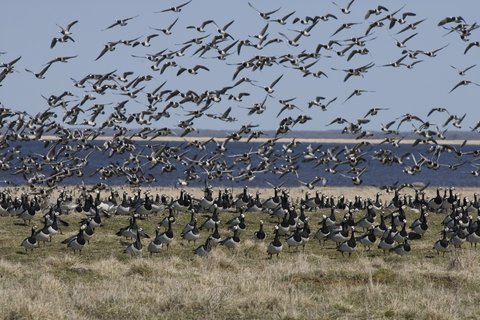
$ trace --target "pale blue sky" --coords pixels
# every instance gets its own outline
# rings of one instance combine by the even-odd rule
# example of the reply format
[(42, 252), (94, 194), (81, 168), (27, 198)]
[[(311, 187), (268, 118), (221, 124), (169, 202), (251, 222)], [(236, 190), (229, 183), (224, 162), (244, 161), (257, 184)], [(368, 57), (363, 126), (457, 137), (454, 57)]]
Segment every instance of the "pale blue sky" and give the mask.
[[(324, 127), (338, 115), (353, 120), (362, 116), (373, 106), (389, 108), (386, 112), (381, 113), (365, 128), (378, 129), (379, 125), (407, 113), (412, 113), (424, 118), (432, 107), (442, 106), (459, 115), (467, 114), (463, 130), (480, 120), (479, 98), (480, 88), (473, 85), (461, 87), (449, 95), (450, 89), (462, 79), (450, 66), (467, 67), (480, 61), (480, 48), (473, 47), (465, 56), (463, 53), (468, 43), (462, 41), (455, 33), (445, 36), (447, 31), (437, 26), (438, 21), (447, 16), (460, 15), (472, 25), (479, 16), (480, 2), (475, 0), (461, 1), (432, 0), (412, 1), (355, 1), (350, 15), (344, 15), (329, 1), (250, 1), (262, 11), (283, 8), (272, 17), (277, 18), (295, 10), (286, 27), (270, 21), (269, 38), (279, 37), (278, 32), (283, 32), (292, 37), (296, 34), (288, 29), (300, 29), (305, 26), (291, 24), (292, 17), (333, 13), (340, 19), (317, 23), (309, 38), (301, 37), (299, 48), (293, 48), (284, 43), (272, 45), (261, 51), (243, 47), (240, 57), (235, 53), (223, 61), (191, 57), (194, 51), (191, 47), (186, 56), (176, 60), (180, 66), (207, 65), (211, 71), (194, 76), (187, 74), (176, 77), (176, 69), (168, 70), (162, 75), (149, 69), (150, 62), (130, 56), (157, 52), (164, 49), (175, 50), (180, 48), (177, 44), (202, 35), (216, 33), (214, 26), (209, 25), (205, 34), (186, 29), (186, 25), (197, 25), (208, 19), (214, 19), (221, 26), (234, 19), (234, 23), (228, 30), (237, 41), (259, 32), (266, 23), (245, 1), (194, 0), (179, 13), (153, 13), (184, 1), (28, 1), (2, 1), (2, 17), (0, 21), (0, 51), (7, 53), (0, 56), (1, 63), (23, 56), (15, 67), (16, 72), (9, 75), (0, 88), (0, 102), (11, 108), (35, 113), (47, 107), (41, 95), (59, 94), (67, 89), (82, 97), (86, 92), (74, 87), (70, 78), (80, 79), (89, 73), (104, 73), (112, 71), (134, 71), (136, 75), (152, 74), (155, 78), (146, 85), (145, 92), (150, 91), (167, 79), (167, 89), (194, 90), (200, 92), (233, 84), (231, 78), (235, 68), (224, 63), (237, 63), (257, 55), (277, 55), (315, 50), (316, 45), (333, 39), (340, 40), (363, 35), (369, 23), (376, 20), (377, 16), (364, 20), (365, 12), (380, 3), (394, 12), (405, 4), (403, 11), (417, 12), (417, 17), (408, 17), (409, 22), (426, 19), (416, 30), (419, 34), (407, 43), (409, 49), (429, 51), (448, 45), (436, 58), (420, 57), (424, 61), (411, 70), (377, 67), (397, 60), (402, 56), (401, 49), (396, 47), (394, 37), (405, 39), (412, 31), (395, 36), (402, 27), (374, 29), (372, 36), (377, 38), (366, 45), (371, 54), (353, 58), (350, 62), (333, 54), (333, 59), (321, 58), (312, 69), (327, 72), (328, 78), (303, 78), (299, 72), (279, 65), (256, 72), (247, 71), (242, 74), (258, 81), (259, 85), (267, 85), (280, 75), (285, 75), (275, 88), (274, 98), (268, 99), (266, 112), (259, 116), (247, 116), (248, 111), (238, 106), (248, 107), (264, 98), (263, 90), (247, 84), (233, 89), (232, 93), (246, 91), (252, 93), (241, 104), (224, 99), (208, 111), (214, 113), (221, 113), (230, 106), (237, 122), (230, 124), (203, 117), (195, 120), (194, 128), (236, 129), (245, 123), (259, 124), (262, 129), (275, 129), (280, 119), (275, 118), (281, 106), (276, 100), (297, 97), (295, 104), (303, 110), (286, 111), (282, 116), (308, 114), (314, 119), (295, 130), (341, 129), (339, 126)], [(148, 27), (165, 28), (178, 17), (178, 22), (172, 29), (173, 35), (154, 38), (150, 48), (121, 46), (94, 62), (106, 42), (146, 36), (155, 32)], [(74, 20), (80, 20), (71, 30), (76, 43), (60, 43), (53, 49), (49, 48), (52, 37), (59, 36), (57, 24), (64, 26)], [(48, 70), (45, 80), (38, 80), (23, 69), (28, 68), (38, 73), (46, 62), (58, 56), (80, 55), (66, 64), (56, 63)], [(344, 84), (344, 73), (330, 69), (358, 67), (371, 62), (377, 64), (363, 77), (353, 77)], [(326, 112), (307, 108), (307, 102), (316, 96), (339, 97)], [(171, 110), (172, 117), (158, 121), (157, 127), (173, 127), (185, 117), (186, 110), (193, 110), (194, 106), (188, 105), (185, 110)], [(126, 26), (101, 31), (117, 19), (140, 15)], [(125, 97), (109, 93), (99, 97), (93, 103), (121, 102)], [(331, 38), (331, 34), (345, 21), (362, 23)], [(464, 79), (480, 83), (480, 65), (468, 72)], [(375, 91), (342, 103), (355, 88)], [(429, 122), (441, 124), (446, 120), (446, 114), (434, 114)], [(131, 101), (127, 113), (146, 108)], [(471, 36), (471, 41), (480, 41), (480, 33), (477, 29)], [(339, 4), (345, 5), (347, 0), (337, 0)], [(212, 56), (215, 52), (209, 52), (204, 56)], [(156, 105), (161, 109), (165, 102)], [(405, 130), (412, 129), (407, 124)]]

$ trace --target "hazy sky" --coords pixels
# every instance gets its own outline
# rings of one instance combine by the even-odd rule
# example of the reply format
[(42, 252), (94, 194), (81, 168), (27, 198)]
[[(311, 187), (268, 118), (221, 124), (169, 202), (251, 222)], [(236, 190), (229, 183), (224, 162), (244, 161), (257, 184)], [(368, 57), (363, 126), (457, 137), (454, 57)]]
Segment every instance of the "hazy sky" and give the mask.
[[(283, 116), (306, 114), (314, 119), (294, 130), (312, 130), (337, 129), (341, 126), (324, 126), (339, 115), (352, 121), (362, 116), (373, 106), (389, 108), (364, 127), (377, 130), (380, 125), (407, 113), (412, 113), (424, 118), (432, 107), (446, 107), (454, 114), (467, 114), (463, 130), (480, 120), (480, 87), (473, 85), (461, 87), (449, 94), (450, 89), (463, 79), (480, 83), (480, 65), (472, 69), (462, 79), (450, 65), (464, 68), (480, 61), (480, 48), (474, 47), (465, 56), (464, 51), (468, 43), (461, 40), (456, 33), (450, 33), (436, 24), (444, 17), (461, 15), (467, 23), (473, 24), (480, 11), (480, 1), (472, 0), (372, 1), (358, 0), (353, 3), (350, 15), (345, 15), (329, 1), (250, 1), (256, 8), (266, 11), (281, 8), (272, 18), (278, 18), (296, 10), (285, 26), (270, 21), (268, 32), (270, 39), (280, 37), (279, 31), (292, 38), (297, 34), (289, 29), (304, 29), (300, 23), (292, 24), (293, 18), (334, 13), (339, 20), (321, 21), (312, 29), (310, 37), (301, 37), (299, 47), (292, 47), (285, 43), (273, 44), (261, 50), (244, 46), (239, 57), (235, 51), (224, 61), (207, 58), (215, 56), (216, 52), (210, 51), (204, 55), (207, 59), (191, 56), (197, 47), (188, 48), (185, 57), (175, 58), (179, 66), (191, 67), (200, 64), (207, 66), (211, 72), (200, 70), (198, 75), (183, 74), (176, 77), (177, 68), (169, 68), (163, 75), (150, 69), (151, 63), (144, 59), (131, 57), (182, 48), (178, 44), (199, 36), (211, 34), (210, 39), (217, 33), (215, 26), (208, 24), (206, 34), (185, 28), (213, 18), (221, 26), (235, 19), (228, 31), (237, 41), (258, 33), (267, 23), (244, 1), (206, 0), (194, 0), (179, 13), (153, 13), (184, 1), (63, 1), (15, 1), (2, 1), (2, 17), (0, 21), (0, 51), (7, 53), (0, 56), (1, 63), (23, 56), (15, 66), (16, 72), (9, 75), (0, 88), (0, 101), (9, 108), (35, 113), (48, 108), (42, 95), (47, 96), (69, 90), (81, 98), (85, 89), (74, 88), (71, 78), (80, 79), (90, 73), (134, 71), (136, 76), (150, 74), (155, 78), (146, 84), (144, 92), (150, 92), (165, 80), (167, 89), (203, 91), (207, 89), (217, 89), (233, 84), (232, 77), (237, 63), (258, 55), (298, 54), (302, 51), (313, 52), (318, 43), (326, 43), (330, 40), (343, 40), (364, 35), (369, 24), (385, 14), (364, 20), (365, 13), (380, 4), (394, 11), (405, 5), (403, 11), (416, 12), (416, 16), (407, 18), (410, 23), (425, 19), (416, 30), (396, 35), (406, 25), (373, 29), (366, 46), (371, 53), (363, 56), (356, 55), (349, 63), (333, 51), (323, 51), (332, 58), (323, 57), (312, 67), (313, 71), (323, 70), (329, 78), (302, 77), (301, 72), (280, 64), (258, 71), (244, 70), (240, 76), (248, 76), (262, 86), (269, 84), (280, 75), (285, 75), (277, 85), (273, 97), (267, 100), (267, 109), (262, 115), (248, 116), (246, 108), (266, 97), (263, 89), (246, 84), (233, 88), (231, 93), (248, 92), (252, 94), (241, 102), (230, 101), (225, 98), (207, 112), (220, 114), (229, 107), (233, 108), (231, 115), (239, 119), (234, 124), (203, 117), (195, 120), (194, 127), (234, 130), (245, 123), (259, 124), (262, 129), (275, 129)], [(433, 58), (419, 55), (417, 60), (424, 60), (412, 69), (379, 67), (402, 57), (402, 49), (396, 48), (394, 37), (402, 40), (415, 32), (419, 34), (407, 43), (407, 49), (430, 51), (448, 45)], [(151, 28), (165, 28), (178, 18), (170, 36), (162, 34), (152, 40), (149, 48), (138, 46), (134, 48), (121, 45), (97, 61), (95, 60), (107, 42), (146, 36), (156, 32)], [(59, 36), (57, 24), (64, 26), (74, 20), (80, 21), (71, 29), (75, 42), (60, 43), (50, 50), (50, 42), (54, 36)], [(56, 63), (47, 71), (45, 80), (38, 80), (32, 74), (25, 72), (25, 68), (39, 72), (45, 63), (58, 56), (79, 56), (66, 64)], [(172, 118), (159, 120), (157, 127), (173, 127), (196, 107), (188, 104), (184, 109), (171, 110)], [(345, 69), (358, 67), (372, 62), (376, 64), (364, 77), (354, 77), (343, 83), (344, 73), (330, 68)], [(316, 97), (339, 98), (324, 112), (316, 108), (308, 109), (307, 102)], [(281, 107), (277, 100), (295, 98), (293, 103), (303, 110), (287, 110), (277, 120), (276, 116)], [(84, 107), (97, 103), (114, 103), (124, 100), (125, 96), (107, 93)], [(145, 109), (146, 97), (142, 96), (129, 103), (127, 113)], [(117, 19), (137, 16), (125, 26), (102, 31)], [(374, 91), (342, 103), (355, 88)], [(332, 37), (332, 33), (344, 22), (361, 23)], [(448, 116), (444, 114), (433, 114), (430, 123), (442, 124)], [(480, 41), (480, 33), (476, 30), (471, 34), (470, 41)], [(347, 0), (337, 0), (340, 5), (346, 5)], [(166, 103), (161, 101), (157, 106), (161, 109)], [(219, 45), (224, 48), (232, 40)], [(410, 123), (402, 129), (412, 129)], [(404, 62), (413, 62), (407, 58)]]

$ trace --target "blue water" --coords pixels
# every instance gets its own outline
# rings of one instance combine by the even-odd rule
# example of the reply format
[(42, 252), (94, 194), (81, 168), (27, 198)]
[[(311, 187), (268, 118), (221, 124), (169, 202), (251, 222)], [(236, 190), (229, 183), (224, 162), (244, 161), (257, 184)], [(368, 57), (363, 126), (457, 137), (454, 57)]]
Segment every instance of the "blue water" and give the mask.
[[(396, 182), (403, 183), (413, 183), (417, 182), (428, 183), (432, 186), (461, 186), (480, 187), (480, 178), (474, 176), (471, 172), (477, 169), (470, 163), (479, 159), (472, 155), (464, 155), (460, 158), (454, 153), (442, 153), (439, 159), (439, 163), (447, 165), (466, 162), (454, 171), (447, 166), (442, 166), (436, 170), (429, 169), (424, 165), (419, 173), (410, 175), (403, 172), (404, 166), (413, 164), (413, 160), (409, 158), (405, 159), (404, 165), (395, 164), (389, 165), (383, 165), (371, 156), (380, 149), (389, 150), (399, 156), (408, 153), (413, 153), (416, 159), (420, 159), (420, 153), (431, 159), (432, 155), (427, 152), (429, 146), (423, 145), (401, 145), (397, 148), (385, 145), (370, 145), (361, 148), (365, 162), (360, 163), (357, 167), (362, 168), (367, 167), (366, 171), (362, 176), (362, 185), (371, 186), (389, 185)], [(351, 168), (348, 164), (336, 168), (347, 176), (326, 172), (326, 168), (332, 167), (333, 163), (328, 165), (322, 164), (314, 168), (317, 162), (301, 162), (302, 156), (298, 162), (298, 178), (294, 173), (290, 173), (281, 178), (271, 172), (257, 173), (255, 179), (248, 181), (231, 181), (225, 177), (221, 179), (207, 181), (214, 186), (242, 186), (259, 187), (268, 186), (266, 180), (276, 185), (283, 181), (285, 186), (300, 186), (298, 179), (306, 182), (312, 180), (316, 176), (321, 176), (327, 179), (327, 186), (352, 186), (351, 173), (344, 172)], [(122, 164), (129, 156), (129, 152), (108, 157), (108, 152), (95, 151), (88, 159), (88, 165), (84, 168), (82, 177), (71, 176), (64, 179), (61, 183), (69, 185), (106, 183), (110, 185), (121, 185), (127, 182), (125, 176), (115, 176), (106, 180), (101, 179), (99, 174), (94, 174), (97, 168), (107, 166), (112, 163)], [(163, 163), (151, 169), (145, 158), (139, 158), (142, 162), (142, 167), (146, 175), (152, 174), (157, 180), (143, 185), (156, 186), (174, 186), (178, 178), (184, 178), (183, 172), (186, 167), (176, 160), (171, 161), (177, 168), (174, 172), (162, 173)], [(229, 142), (224, 156), (219, 159), (224, 160), (229, 164), (233, 164), (234, 158), (228, 156), (242, 153), (257, 149), (260, 143)], [(21, 166), (19, 158), (10, 160), (10, 170), (0, 172), (0, 180), (7, 180), (11, 183), (22, 184), (26, 181), (22, 174), (14, 174), (16, 168)], [(20, 152), (15, 157), (21, 157), (27, 154), (44, 154), (46, 150), (42, 142), (31, 142), (12, 143), (10, 147), (21, 146)], [(206, 150), (200, 151), (192, 146), (185, 155), (190, 158), (206, 156), (212, 156), (215, 149), (215, 143), (209, 143)], [(180, 145), (180, 142), (154, 143), (134, 142), (136, 150), (132, 154), (140, 153), (146, 155), (151, 152), (145, 145), (156, 145), (167, 144), (172, 147)], [(197, 167), (196, 171), (201, 178), (197, 181), (190, 181), (190, 186), (203, 186), (207, 175), (203, 169)], [(353, 147), (353, 145), (335, 144), (323, 144), (320, 152), (336, 146), (338, 151)], [(294, 156), (303, 152), (308, 144), (303, 143), (297, 146), (290, 155)], [(245, 167), (245, 163), (239, 163), (232, 168), (232, 176), (238, 175), (240, 170)], [(280, 156), (285, 155), (281, 143), (276, 143), (274, 152)], [(463, 146), (462, 152), (466, 153), (477, 150), (478, 146)], [(252, 155), (252, 166), (256, 165), (260, 160), (257, 155)], [(44, 165), (43, 172), (47, 175), (52, 172), (48, 165)], [(284, 159), (275, 161), (274, 166), (285, 164)], [(87, 154), (89, 149), (76, 154), (81, 157)], [(342, 152), (338, 157), (342, 162), (345, 158)], [(104, 142), (92, 142), (100, 147)]]

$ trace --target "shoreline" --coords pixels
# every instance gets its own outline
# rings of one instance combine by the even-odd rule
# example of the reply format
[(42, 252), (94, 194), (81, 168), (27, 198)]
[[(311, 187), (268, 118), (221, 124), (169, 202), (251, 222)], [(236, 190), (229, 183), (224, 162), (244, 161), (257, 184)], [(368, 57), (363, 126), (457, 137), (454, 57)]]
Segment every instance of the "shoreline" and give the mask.
[[(318, 187), (311, 190), (305, 187), (281, 187), (280, 190), (287, 190), (291, 198), (297, 201), (306, 196), (307, 191), (311, 197), (315, 197), (316, 191), (323, 195), (336, 197), (343, 196), (349, 200), (354, 200), (356, 196), (366, 199), (370, 198), (374, 199), (377, 193), (380, 193), (380, 198), (384, 201), (390, 201), (394, 196), (394, 192), (387, 193), (386, 191), (373, 186), (351, 186), (347, 187)], [(108, 196), (112, 191), (120, 193), (126, 192), (134, 195), (139, 189), (142, 193), (147, 192), (153, 195), (165, 195), (171, 197), (177, 197), (182, 190), (190, 194), (195, 198), (199, 199), (204, 195), (203, 191), (203, 187), (192, 187), (188, 186), (183, 188), (142, 186), (119, 185), (117, 186), (108, 186), (104, 189), (100, 189), (101, 196)], [(468, 197), (472, 202), (475, 196), (480, 193), (480, 187), (469, 187), (453, 187), (453, 193), (458, 194), (462, 197)], [(13, 187), (11, 186), (0, 186), (0, 193), (6, 191), (16, 191), (17, 194), (29, 192), (38, 192), (41, 190), (47, 190), (50, 188), (40, 188), (32, 189), (25, 185)], [(265, 199), (273, 195), (273, 188), (257, 187), (248, 187), (248, 192), (254, 196), (258, 191), (261, 199)], [(52, 190), (50, 196), (56, 199), (60, 192), (65, 191), (77, 194), (81, 191), (80, 186), (71, 186), (60, 186)], [(240, 195), (243, 191), (244, 186), (235, 187), (217, 186), (212, 187), (214, 197), (216, 197), (219, 191), (224, 191), (227, 189), (235, 196)], [(427, 198), (431, 198), (436, 196), (437, 187), (428, 186), (424, 191)], [(415, 196), (415, 191), (411, 188), (404, 188), (398, 192), (400, 195)], [(88, 193), (95, 193), (96, 190), (94, 185), (84, 185)], [(449, 188), (445, 187), (438, 187), (441, 191), (442, 197), (445, 190), (448, 192)]]
[[(295, 137), (287, 138), (283, 137), (276, 140), (279, 143), (287, 143), (293, 140), (303, 143), (337, 144), (357, 144), (363, 142), (367, 142), (373, 145), (378, 145), (385, 139), (359, 139), (359, 140), (352, 138), (309, 138)], [(212, 138), (221, 141), (227, 137), (207, 137), (203, 136), (193, 137), (165, 136), (160, 136), (153, 139), (144, 139), (136, 136), (130, 139), (133, 141), (147, 142), (191, 142), (195, 141), (204, 142)], [(437, 144), (457, 145), (462, 144), (465, 140), (455, 139), (446, 139), (444, 140), (437, 140)], [(271, 138), (259, 137), (261, 138), (253, 139), (249, 142), (264, 143), (274, 139), (273, 137)], [(480, 145), (480, 139), (473, 140), (467, 140), (465, 145), (478, 146)], [(412, 144), (417, 140), (413, 139), (404, 139), (397, 143), (404, 145)], [(58, 137), (50, 135), (45, 135), (40, 139), (49, 141), (58, 140)], [(96, 141), (104, 141), (111, 140), (113, 136), (99, 136), (94, 139)], [(236, 142), (242, 142), (246, 143), (246, 138), (242, 138)], [(28, 137), (33, 140), (33, 135)], [(427, 143), (428, 145), (432, 145), (432, 143)]]

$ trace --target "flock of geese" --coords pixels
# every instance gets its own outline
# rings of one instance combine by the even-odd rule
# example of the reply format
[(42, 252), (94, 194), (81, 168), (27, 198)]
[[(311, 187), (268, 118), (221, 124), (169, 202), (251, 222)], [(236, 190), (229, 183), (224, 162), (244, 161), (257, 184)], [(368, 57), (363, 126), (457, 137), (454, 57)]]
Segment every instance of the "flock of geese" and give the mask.
[[(423, 25), (431, 22), (404, 8), (387, 8), (381, 5), (374, 6), (365, 14), (364, 21), (349, 21), (357, 3), (353, 0), (345, 6), (334, 3), (341, 9), (319, 15), (315, 12), (303, 17), (279, 8), (261, 9), (249, 2), (250, 10), (265, 24), (256, 35), (230, 34), (231, 25), (242, 23), (235, 20), (225, 22), (209, 19), (194, 25), (182, 25), (182, 12), (189, 9), (191, 0), (157, 11), (163, 20), (172, 18), (164, 27), (150, 27), (148, 36), (109, 41), (91, 58), (100, 63), (117, 51), (129, 50), (130, 58), (145, 61), (149, 67), (139, 72), (129, 71), (129, 61), (106, 73), (87, 73), (78, 79), (71, 78), (66, 88), (44, 96), (45, 108), (34, 115), (0, 103), (0, 168), (4, 173), (23, 176), (26, 184), (51, 186), (83, 177), (90, 160), (101, 154), (112, 159), (90, 174), (108, 182), (111, 177), (123, 177), (126, 184), (137, 185), (152, 183), (160, 179), (151, 172), (157, 166), (161, 167), (161, 173), (184, 172), (175, 185), (184, 187), (195, 181), (228, 179), (239, 182), (250, 182), (262, 172), (270, 172), (281, 178), (287, 175), (295, 175), (299, 183), (311, 189), (317, 184), (327, 184), (325, 174), (348, 178), (356, 185), (362, 184), (362, 176), (367, 170), (366, 161), (372, 159), (380, 165), (399, 165), (407, 175), (415, 175), (424, 168), (432, 170), (467, 168), (463, 172), (476, 176), (480, 175), (479, 150), (465, 151), (466, 140), (458, 146), (444, 143), (448, 128), (461, 129), (467, 114), (458, 114), (444, 107), (435, 107), (426, 115), (404, 114), (383, 125), (377, 134), (363, 128), (379, 113), (387, 112), (388, 108), (376, 106), (369, 109), (364, 117), (354, 120), (339, 116), (328, 123), (359, 142), (352, 146), (325, 148), (320, 144), (301, 144), (294, 138), (280, 146), (278, 141), (306, 122), (313, 121), (320, 111), (357, 100), (360, 95), (373, 94), (372, 90), (359, 87), (344, 97), (317, 94), (305, 104), (294, 97), (284, 97), (277, 87), (280, 82), (295, 81), (295, 77), (328, 80), (331, 73), (344, 73), (343, 82), (366, 77), (378, 67), (395, 68), (403, 72), (420, 67), (444, 52), (448, 44), (443, 44), (434, 49), (418, 49), (410, 45), (419, 37)], [(46, 62), (41, 68), (25, 66), (21, 55), (6, 59), (12, 53), (0, 52), (0, 77), (0, 90), (11, 90), (8, 79), (18, 73), (28, 72), (41, 81), (48, 78), (50, 69), (77, 62), (78, 54), (56, 57)], [(368, 57), (381, 29), (394, 35), (399, 57), (386, 64), (373, 61), (353, 67), (319, 69), (316, 64), (321, 60), (352, 65), (362, 56)], [(222, 122), (235, 124), (242, 109), (246, 109), (248, 121), (222, 138), (184, 140), (181, 144), (158, 143), (158, 137), (187, 136), (199, 131), (195, 126), (198, 119), (208, 118), (213, 127)], [(480, 42), (470, 40), (480, 25), (455, 15), (436, 22), (451, 40), (464, 42), (464, 55), (475, 54)], [(201, 81), (214, 77), (215, 63), (231, 71), (231, 82), (221, 87), (198, 92), (170, 87), (168, 78), (195, 77)], [(74, 20), (59, 27), (59, 34), (52, 37), (50, 48), (54, 50), (61, 46), (72, 48), (80, 44), (74, 33), (82, 27), (82, 21)], [(141, 20), (139, 14), (115, 19), (103, 26), (101, 31), (114, 37), (128, 29), (129, 24)], [(457, 94), (466, 86), (480, 86), (476, 82), (464, 78), (476, 65), (465, 67), (452, 66), (460, 79), (451, 87), (450, 94)], [(277, 108), (278, 126), (274, 134), (269, 136), (262, 129), (260, 118), (267, 109)], [(321, 37), (324, 23), (338, 26), (327, 42), (319, 42), (313, 49), (301, 44), (307, 38)], [(422, 146), (417, 153), (397, 154), (395, 150), (407, 135), (415, 137), (411, 147)], [(240, 154), (229, 153), (229, 144), (236, 141), (252, 144), (250, 151)], [(306, 161), (320, 168), (317, 177), (301, 177), (301, 166)], [(178, 46), (163, 48), (162, 39), (176, 34), (191, 35), (189, 39), (178, 39)], [(40, 141), (44, 143), (43, 153), (30, 152), (26, 141)], [(369, 137), (380, 136), (383, 148), (371, 153)], [(271, 82), (263, 83), (254, 78), (261, 73), (271, 75)], [(444, 162), (444, 153), (455, 154), (455, 162)], [(173, 129), (170, 117), (176, 115), (183, 117)], [(445, 116), (441, 123), (432, 123), (432, 114)], [(344, 40), (343, 35), (348, 28), (357, 35)], [(470, 130), (480, 131), (480, 121)], [(145, 142), (144, 147), (138, 147), (137, 140)], [(263, 137), (262, 143), (252, 143)], [(278, 54), (271, 54), (270, 47)]]
[[(361, 245), (368, 250), (376, 247), (385, 253), (390, 252), (400, 255), (407, 255), (412, 249), (409, 241), (420, 241), (431, 228), (428, 222), (429, 213), (443, 214), (442, 237), (431, 246), (439, 254), (461, 247), (467, 241), (473, 246), (480, 242), (480, 197), (477, 193), (472, 200), (460, 196), (453, 188), (437, 189), (435, 197), (426, 197), (424, 190), (416, 189), (413, 196), (400, 193), (401, 187), (394, 190), (390, 201), (383, 203), (379, 192), (371, 198), (356, 197), (349, 200), (343, 196), (335, 197), (317, 191), (314, 195), (307, 192), (303, 198), (294, 200), (289, 194), (289, 190), (276, 185), (272, 188), (273, 194), (266, 198), (260, 198), (260, 193), (252, 194), (246, 186), (240, 194), (235, 195), (231, 189), (219, 189), (216, 197), (211, 186), (206, 186), (202, 198), (195, 198), (183, 189), (178, 196), (156, 195), (140, 190), (134, 194), (120, 193), (113, 189), (103, 193), (98, 189), (90, 190), (84, 188), (74, 197), (73, 188), (61, 190), (55, 202), (51, 203), (49, 191), (33, 195), (23, 192), (19, 197), (7, 190), (2, 192), (0, 202), (0, 215), (18, 217), (27, 226), (33, 220), (38, 221), (42, 217), (43, 227), (32, 226), (30, 235), (20, 243), (26, 251), (44, 247), (70, 225), (64, 219), (68, 214), (78, 212), (81, 218), (79, 231), (61, 242), (79, 254), (86, 247), (101, 225), (109, 223), (108, 219), (114, 216), (128, 217), (128, 224), (118, 230), (115, 234), (121, 239), (134, 239), (124, 252), (132, 256), (139, 256), (146, 252), (152, 255), (168, 249), (176, 241), (193, 242), (193, 254), (204, 256), (219, 245), (234, 250), (240, 247), (243, 239), (251, 239), (256, 242), (265, 242), (268, 256), (279, 255), (285, 247), (305, 250), (306, 245), (317, 241), (321, 244), (334, 243), (337, 250), (350, 256)], [(163, 217), (158, 223), (152, 223), (156, 234), (151, 236), (137, 224), (140, 219), (151, 224), (159, 215)], [(173, 228), (179, 215), (190, 215), (190, 220), (183, 226)], [(412, 222), (407, 220), (406, 211), (418, 215)], [(225, 222), (226, 212), (238, 214), (233, 218)], [(259, 225), (248, 225), (250, 220), (259, 221)], [(203, 244), (196, 246), (196, 240), (205, 239)], [(329, 210), (331, 214), (321, 216), (321, 213)]]

